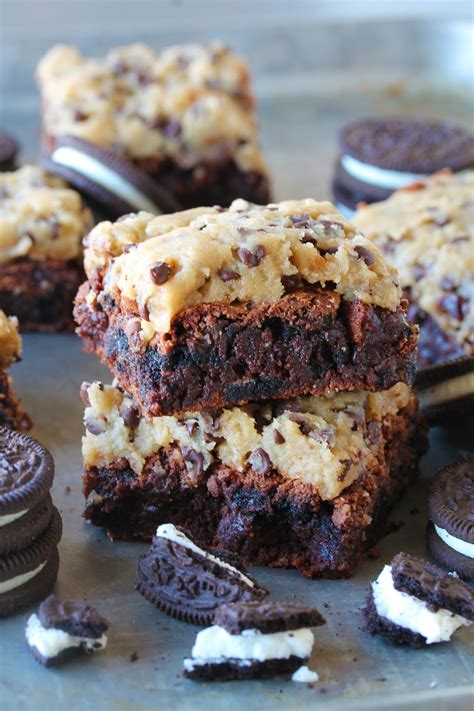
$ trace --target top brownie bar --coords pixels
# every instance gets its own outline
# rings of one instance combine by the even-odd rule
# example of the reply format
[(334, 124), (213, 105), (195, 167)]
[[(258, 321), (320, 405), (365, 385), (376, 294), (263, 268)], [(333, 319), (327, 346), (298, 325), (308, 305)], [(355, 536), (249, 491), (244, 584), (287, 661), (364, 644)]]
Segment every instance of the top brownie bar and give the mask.
[(75, 314), (87, 349), (98, 353), (116, 376), (120, 385), (136, 397), (147, 417), (244, 403), (254, 400), (289, 397), (338, 390), (385, 390), (399, 381), (413, 381), (417, 334), (407, 321), (394, 270), (386, 265), (377, 247), (370, 243), (327, 202), (321, 204), (311, 199), (259, 206), (238, 199), (228, 208), (204, 208), (158, 217), (143, 213), (126, 215), (114, 224), (102, 222), (88, 235), (85, 256), (87, 280), (78, 293)]
[(86, 59), (72, 46), (54, 46), (40, 62), (37, 75), (42, 94), (44, 143), (48, 151), (53, 151), (58, 137), (70, 134), (120, 154), (168, 188), (184, 207), (215, 203), (228, 204), (237, 196), (266, 203), (269, 197), (267, 173), (258, 144), (258, 131), (248, 69), (243, 60), (218, 42), (200, 45), (185, 45), (168, 48), (159, 53), (142, 43), (114, 49), (102, 59)]
[(386, 201), (360, 208), (354, 218), (355, 224), (380, 247), (386, 257), (398, 270), (401, 285), (405, 290), (411, 305), (409, 314), (420, 326), (420, 365), (429, 365), (463, 355), (474, 355), (474, 171), (466, 171), (454, 175), (445, 171), (434, 175), (430, 180), (418, 182), (396, 192)]

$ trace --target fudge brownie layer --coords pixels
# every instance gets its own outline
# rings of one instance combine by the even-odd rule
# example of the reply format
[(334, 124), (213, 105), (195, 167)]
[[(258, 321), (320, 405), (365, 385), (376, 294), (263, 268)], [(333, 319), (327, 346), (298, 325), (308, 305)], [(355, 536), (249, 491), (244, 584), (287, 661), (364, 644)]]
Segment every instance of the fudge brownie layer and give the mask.
[(78, 293), (75, 314), (87, 350), (95, 351), (110, 368), (126, 391), (133, 393), (148, 416), (248, 402), (253, 399), (284, 397), (330, 390), (386, 389), (399, 381), (411, 382), (414, 373), (416, 333), (408, 324), (393, 270), (386, 266), (379, 252), (329, 204), (306, 200), (257, 207), (239, 199), (228, 209), (208, 208), (155, 218), (143, 213), (128, 216), (113, 225), (101, 222), (89, 235), (84, 263), (89, 280)]
[(258, 132), (248, 70), (242, 59), (217, 42), (205, 45), (187, 45), (168, 48), (159, 53), (141, 43), (115, 49), (102, 59), (85, 59), (72, 47), (58, 46), (49, 51), (38, 67), (38, 77), (43, 99), (44, 144), (47, 151), (53, 152), (58, 136), (72, 135), (116, 152), (132, 162), (175, 196), (184, 207), (210, 203), (229, 204), (236, 196), (267, 203), (269, 194), (267, 173), (258, 144)]
[(246, 563), (296, 568), (307, 577), (340, 577), (352, 574), (370, 546), (382, 532), (391, 506), (416, 473), (418, 460), (426, 447), (425, 428), (417, 413), (416, 400), (407, 387), (399, 383), (390, 394), (349, 393), (320, 398), (301, 398), (285, 403), (274, 402), (262, 408), (258, 406), (191, 415), (181, 421), (171, 418), (140, 419), (139, 410), (117, 389), (95, 384), (86, 391), (91, 404), (86, 411), (84, 493), (87, 499), (85, 517), (107, 529), (112, 538), (152, 538), (158, 524), (168, 521), (188, 529), (200, 545), (227, 549), (240, 555)]
[(6, 313), (18, 316), (22, 330), (50, 331), (73, 330), (72, 301), (83, 276), (81, 260), (82, 250), (82, 239), (92, 226), (92, 214), (84, 206), (78, 193), (68, 188), (64, 182), (33, 166), (27, 166), (15, 172), (0, 174), (0, 306)]
[(410, 302), (409, 318), (421, 325), (419, 365), (429, 365), (462, 355), (474, 355), (474, 302), (472, 292), (474, 269), (474, 251), (472, 247), (474, 236), (474, 170), (454, 175), (440, 172), (428, 181), (417, 183), (396, 192), (386, 201), (359, 209), (354, 218), (354, 224), (380, 247), (388, 260), (397, 268), (401, 284)]
[(18, 330), (18, 322), (16, 318), (9, 318), (0, 310), (0, 426), (23, 431), (31, 429), (31, 422), (28, 416), (21, 408), (21, 404), (14, 391), (12, 380), (7, 370), (11, 365), (21, 359), (21, 340)]

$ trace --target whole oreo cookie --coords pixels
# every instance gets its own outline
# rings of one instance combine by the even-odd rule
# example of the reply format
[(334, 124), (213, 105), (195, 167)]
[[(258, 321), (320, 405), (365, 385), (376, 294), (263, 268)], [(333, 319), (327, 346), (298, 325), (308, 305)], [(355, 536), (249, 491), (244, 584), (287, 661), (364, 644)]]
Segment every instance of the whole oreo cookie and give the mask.
[(251, 577), (227, 561), (226, 553), (221, 556), (218, 552), (208, 552), (199, 547), (181, 530), (169, 523), (159, 526), (151, 547), (139, 560), (136, 588), (145, 598), (164, 612), (176, 618), (192, 623), (202, 625), (210, 624), (216, 607), (226, 602), (260, 600), (268, 595), (268, 591), (262, 587)]
[(453, 419), (469, 415), (474, 415), (474, 356), (464, 356), (438, 365), (423, 368), (417, 372), (415, 384), (420, 403), (420, 407), (431, 425), (442, 424), (449, 424)]
[(13, 171), (16, 167), (16, 159), (19, 147), (17, 142), (13, 138), (3, 131), (0, 131), (0, 171)]
[(440, 470), (432, 482), (428, 498), (428, 507), (430, 519), (427, 531), (428, 548), (435, 559), (467, 580), (474, 579), (474, 459), (464, 459)]
[(53, 508), (51, 520), (45, 532), (25, 549), (0, 557), (0, 618), (12, 614), (35, 602), (50, 593), (56, 580), (59, 564), (59, 557), (57, 548), (62, 532), (62, 522), (58, 510)]
[(353, 210), (358, 202), (370, 203), (385, 199), (395, 190), (422, 179), (443, 168), (449, 168), (454, 172), (474, 167), (474, 135), (460, 127), (444, 122), (398, 118), (363, 118), (352, 122), (343, 127), (339, 136), (340, 155), (337, 160), (333, 188), (336, 200)]
[(180, 211), (181, 207), (172, 194), (146, 174), (139, 170), (126, 160), (114, 153), (74, 136), (64, 136), (57, 140), (50, 154), (41, 156), (41, 165), (46, 169), (64, 179), (80, 192), (90, 198), (112, 217), (118, 217), (124, 214), (142, 210), (156, 214)]

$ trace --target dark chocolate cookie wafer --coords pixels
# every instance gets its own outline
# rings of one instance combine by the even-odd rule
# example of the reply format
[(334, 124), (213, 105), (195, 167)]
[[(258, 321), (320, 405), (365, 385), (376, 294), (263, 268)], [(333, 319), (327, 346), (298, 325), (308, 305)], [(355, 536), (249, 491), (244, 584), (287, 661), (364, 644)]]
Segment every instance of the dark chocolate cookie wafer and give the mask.
[(215, 610), (213, 622), (233, 635), (240, 635), (244, 630), (255, 629), (264, 634), (270, 634), (303, 628), (320, 626), (326, 623), (323, 617), (314, 607), (298, 603), (274, 602), (236, 602), (222, 605)]
[(220, 661), (198, 662), (188, 658), (184, 661), (183, 675), (187, 678), (196, 681), (214, 681), (218, 682), (227, 681), (271, 678), (277, 676), (291, 676), (303, 663), (302, 658), (294, 655), (284, 658), (274, 658), (262, 661), (257, 659), (245, 660), (234, 658), (227, 659)]
[(0, 130), (0, 171), (13, 171), (16, 167), (16, 159), (19, 148), (18, 143), (10, 136), (3, 131)]
[(474, 415), (474, 356), (464, 356), (441, 364), (424, 368), (418, 371), (415, 384), (422, 410), (431, 425), (442, 424), (448, 424), (454, 420), (467, 415)]
[(379, 615), (375, 605), (373, 593), (371, 588), (367, 597), (365, 609), (363, 611), (365, 619), (365, 630), (373, 636), (380, 635), (393, 644), (400, 645), (407, 645), (414, 648), (421, 648), (426, 646), (426, 638), (420, 634), (391, 621), (386, 617)]
[(457, 462), (440, 470), (435, 477), (431, 485), (428, 497), (428, 508), (431, 521), (428, 525), (427, 534), (428, 548), (435, 559), (450, 569), (455, 571), (466, 580), (474, 579), (474, 459), (466, 459)]
[(57, 509), (53, 508), (52, 518), (46, 531), (29, 546), (22, 550), (0, 558), (0, 617), (7, 616), (24, 608), (47, 595), (51, 590), (56, 580), (59, 564), (57, 545), (62, 535), (62, 521)]
[(0, 557), (22, 549), (26, 547), (39, 537), (47, 528), (51, 519), (53, 507), (51, 496), (49, 494), (33, 506), (23, 515), (0, 527)]
[(98, 612), (96, 608), (82, 601), (66, 601), (60, 600), (51, 594), (40, 606), (38, 615), (42, 625), (47, 629), (57, 629), (71, 635), (89, 638), (99, 638), (109, 627), (109, 622)]
[(268, 591), (262, 587), (250, 576), (228, 562), (226, 554), (220, 555), (218, 551), (208, 552), (195, 545), (183, 531), (170, 524), (164, 524), (158, 528), (157, 533), (148, 552), (142, 555), (139, 560), (136, 588), (146, 599), (166, 613), (178, 619), (201, 625), (210, 624), (216, 607), (226, 602), (260, 600), (268, 595)]
[(63, 136), (57, 141), (50, 154), (41, 156), (41, 163), (43, 167), (64, 179), (78, 190), (97, 203), (113, 217), (117, 217), (126, 213), (144, 210), (153, 214), (169, 213), (179, 211), (181, 207), (172, 194), (147, 175), (135, 167), (125, 159), (110, 151), (73, 136)]

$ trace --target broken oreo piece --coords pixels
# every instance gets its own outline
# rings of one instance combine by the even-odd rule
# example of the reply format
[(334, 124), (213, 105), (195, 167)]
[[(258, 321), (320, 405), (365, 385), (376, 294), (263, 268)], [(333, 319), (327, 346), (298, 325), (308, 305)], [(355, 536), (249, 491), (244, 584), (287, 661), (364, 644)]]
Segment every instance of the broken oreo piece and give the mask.
[(219, 681), (264, 678), (284, 674), (289, 676), (298, 670), (310, 657), (314, 641), (314, 637), (310, 627), (324, 624), (324, 619), (316, 609), (307, 606), (282, 603), (255, 603), (235, 603), (221, 606), (216, 610), (213, 625), (199, 632), (192, 650), (192, 656), (184, 660), (183, 674), (187, 678), (197, 680)]
[(474, 621), (474, 591), (454, 574), (445, 572), (434, 565), (404, 553), (399, 553), (393, 559), (391, 565), (386, 565), (377, 579), (371, 585), (364, 613), (367, 631), (372, 635), (379, 634), (392, 643), (421, 647), (431, 644), (450, 640), (453, 633), (462, 626), (470, 626)]
[(448, 424), (456, 417), (470, 415), (474, 415), (474, 356), (464, 356), (438, 365), (427, 367), (418, 371), (415, 383), (415, 388), (418, 394), (421, 409), (427, 418), (430, 425), (443, 424)]
[(225, 552), (221, 557), (218, 551), (208, 552), (198, 546), (180, 529), (171, 524), (159, 525), (150, 550), (139, 558), (136, 589), (149, 601), (165, 613), (178, 619), (195, 624), (204, 625), (211, 623), (215, 609), (224, 602), (247, 601), (259, 601), (268, 595), (268, 591), (257, 583), (252, 577), (238, 569), (234, 564), (229, 563)]
[(428, 497), (428, 506), (430, 518), (427, 529), (427, 538), (428, 548), (433, 557), (440, 563), (459, 574), (464, 580), (474, 580), (474, 459), (465, 459), (448, 466), (439, 471), (433, 480)]
[(79, 653), (91, 653), (105, 649), (107, 642), (107, 637), (105, 633), (109, 627), (108, 621), (100, 615), (94, 607), (80, 601), (61, 601), (51, 594), (40, 606), (38, 613), (30, 616), (28, 620), (25, 633), (27, 645), (36, 660), (44, 666), (54, 666)]
[(171, 193), (160, 185), (149, 176), (138, 169), (130, 162), (114, 153), (76, 137), (67, 135), (58, 139), (52, 151), (40, 159), (42, 167), (64, 179), (75, 188), (105, 209), (110, 216), (118, 217), (124, 214), (143, 210), (155, 214), (175, 212), (180, 210), (181, 206)]

